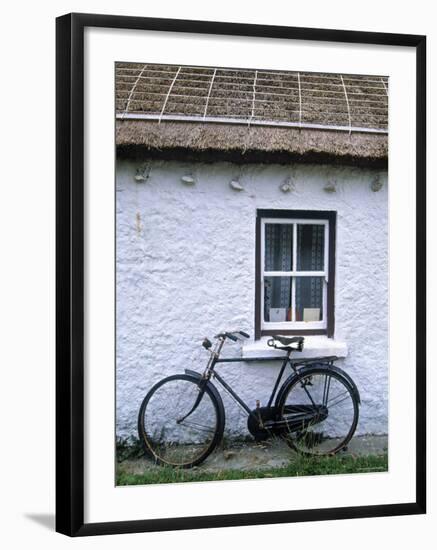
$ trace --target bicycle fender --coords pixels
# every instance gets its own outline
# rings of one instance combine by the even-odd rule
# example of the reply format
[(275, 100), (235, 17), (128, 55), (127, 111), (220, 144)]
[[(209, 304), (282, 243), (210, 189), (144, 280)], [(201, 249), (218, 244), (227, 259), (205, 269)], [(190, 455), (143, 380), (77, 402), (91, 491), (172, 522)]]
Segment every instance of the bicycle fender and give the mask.
[(344, 371), (338, 367), (324, 363), (315, 363), (305, 366), (299, 369), (299, 371), (290, 375), (285, 381), (278, 392), (275, 402), (277, 408), (280, 404), (284, 394), (289, 385), (315, 369), (325, 370), (329, 372), (334, 372), (343, 378), (351, 390), (360, 405), (361, 401), (359, 391), (353, 379)]
[(184, 373), (200, 382), (204, 382), (206, 386), (210, 389), (214, 396), (217, 400), (224, 414), (224, 408), (223, 401), (218, 391), (214, 385), (209, 380), (205, 380), (200, 373), (197, 372), (189, 369), (184, 369)]
[(327, 368), (331, 370), (335, 370), (338, 374), (344, 377), (349, 383), (357, 399), (359, 405), (361, 404), (361, 400), (360, 396), (359, 391), (354, 381), (348, 373), (338, 367), (331, 365), (333, 366), (327, 366)]

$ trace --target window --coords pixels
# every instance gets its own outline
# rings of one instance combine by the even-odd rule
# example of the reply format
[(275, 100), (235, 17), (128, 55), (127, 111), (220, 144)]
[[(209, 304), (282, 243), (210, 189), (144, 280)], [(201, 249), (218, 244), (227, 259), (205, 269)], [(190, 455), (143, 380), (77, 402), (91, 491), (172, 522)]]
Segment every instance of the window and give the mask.
[(332, 338), (334, 331), (334, 296), (335, 234), (336, 212), (310, 211), (258, 210), (257, 214), (256, 249), (256, 305), (255, 328), (256, 337), (275, 333), (290, 334), (326, 334)]

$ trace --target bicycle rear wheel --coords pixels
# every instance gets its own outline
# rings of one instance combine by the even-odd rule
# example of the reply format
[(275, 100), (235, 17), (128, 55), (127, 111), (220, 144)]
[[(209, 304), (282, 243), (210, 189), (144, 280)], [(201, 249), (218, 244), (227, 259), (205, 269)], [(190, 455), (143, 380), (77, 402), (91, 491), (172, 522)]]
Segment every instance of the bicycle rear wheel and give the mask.
[(202, 388), (203, 381), (185, 374), (169, 376), (157, 383), (149, 392), (144, 399), (140, 408), (138, 420), (138, 430), (140, 439), (143, 443), (146, 453), (159, 464), (183, 468), (189, 468), (199, 464), (212, 452), (222, 437), (224, 428), (224, 410), (220, 397), (216, 396), (214, 390), (208, 384)]
[(346, 379), (338, 373), (325, 368), (315, 367), (307, 372), (292, 379), (282, 398), (279, 406), (280, 418), (285, 424), (283, 436), (287, 443), (298, 452), (308, 455), (332, 455), (345, 448), (355, 432), (359, 414), (358, 401), (353, 389)]

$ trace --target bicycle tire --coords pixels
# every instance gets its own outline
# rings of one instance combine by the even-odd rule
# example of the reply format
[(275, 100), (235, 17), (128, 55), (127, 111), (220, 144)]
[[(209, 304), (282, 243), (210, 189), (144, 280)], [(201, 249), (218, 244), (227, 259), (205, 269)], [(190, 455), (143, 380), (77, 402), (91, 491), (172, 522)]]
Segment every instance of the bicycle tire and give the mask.
[[(216, 389), (211, 383), (187, 374), (176, 374), (163, 379), (153, 386), (142, 401), (138, 416), (138, 433), (145, 452), (155, 463), (180, 468), (191, 468), (200, 464), (212, 453), (222, 438), (225, 424), (225, 414), (222, 400)], [(198, 407), (191, 413), (197, 421), (193, 423), (193, 419), (191, 415), (179, 422), (189, 411), (194, 404), (195, 399), (199, 396), (199, 391), (204, 391)], [(205, 432), (205, 441), (201, 442), (195, 439), (203, 437), (198, 433)], [(208, 421), (209, 425), (198, 423)]]
[[(359, 420), (359, 401), (354, 387), (340, 369), (331, 370), (323, 366), (307, 367), (303, 373), (298, 373), (285, 382), (280, 392), (281, 396), (277, 406), (279, 420), (287, 421), (287, 427), (282, 434), (288, 445), (300, 454), (313, 456), (334, 455), (346, 447), (354, 435)], [(329, 390), (326, 399), (326, 405), (321, 405), (318, 400), (319, 391), (314, 389), (314, 377), (329, 378), (331, 387), (333, 378), (342, 389), (342, 393), (333, 396), (331, 406), (329, 406)], [(342, 413), (337, 409), (335, 420), (331, 410), (345, 402)], [(335, 423), (341, 423), (346, 427), (344, 435), (340, 435), (340, 427)], [(330, 418), (330, 426), (325, 422)], [(313, 403), (307, 394), (312, 395)], [(350, 420), (343, 417), (351, 415)], [(310, 388), (305, 391), (305, 387)], [(318, 412), (315, 414), (316, 407)]]

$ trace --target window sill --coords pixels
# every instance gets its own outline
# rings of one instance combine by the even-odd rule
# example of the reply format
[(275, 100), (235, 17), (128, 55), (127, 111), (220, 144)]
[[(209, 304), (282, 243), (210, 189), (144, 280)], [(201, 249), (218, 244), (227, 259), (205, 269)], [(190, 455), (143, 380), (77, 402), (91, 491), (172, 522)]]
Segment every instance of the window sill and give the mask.
[[(314, 358), (324, 356), (336, 356), (340, 358), (346, 357), (348, 353), (347, 344), (343, 341), (332, 339), (325, 336), (305, 336), (304, 349), (302, 352), (295, 352), (292, 356), (300, 358)], [(242, 345), (242, 358), (261, 357), (271, 357), (284, 356), (284, 352), (267, 346), (267, 342), (270, 336), (264, 336), (259, 340)]]

